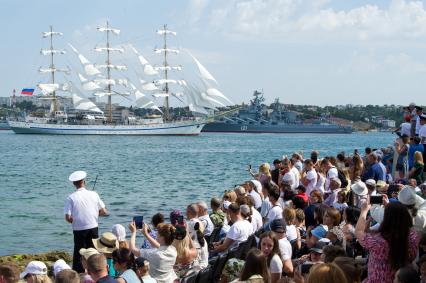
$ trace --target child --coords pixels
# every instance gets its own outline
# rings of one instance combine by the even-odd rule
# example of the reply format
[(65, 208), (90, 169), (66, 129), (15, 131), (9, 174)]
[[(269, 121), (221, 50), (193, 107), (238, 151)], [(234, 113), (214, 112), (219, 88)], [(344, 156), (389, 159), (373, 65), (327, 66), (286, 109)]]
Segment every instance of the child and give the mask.
[(337, 202), (333, 203), (333, 207), (339, 210), (340, 213), (344, 213), (343, 212), (348, 205), (346, 202), (346, 195), (345, 191), (339, 191), (337, 195)]

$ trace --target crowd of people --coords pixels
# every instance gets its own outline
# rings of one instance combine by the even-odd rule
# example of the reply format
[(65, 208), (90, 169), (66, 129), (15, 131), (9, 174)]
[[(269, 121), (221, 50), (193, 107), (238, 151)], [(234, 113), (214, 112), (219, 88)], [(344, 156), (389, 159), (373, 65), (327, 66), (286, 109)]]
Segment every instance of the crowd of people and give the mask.
[[(426, 116), (420, 107), (411, 104), (406, 108), (405, 121), (399, 129), (395, 145), (384, 148), (365, 148), (363, 154), (357, 150), (350, 154), (341, 152), (334, 156), (321, 156), (320, 152), (312, 151), (308, 157), (298, 152), (273, 161), (273, 168), (267, 163), (262, 164), (256, 172), (249, 168), (251, 179), (210, 199), (209, 206), (202, 200), (189, 204), (184, 211), (175, 210), (166, 216), (158, 212), (149, 220), (133, 219), (127, 228), (118, 223), (98, 236), (97, 216), (109, 214), (105, 205), (96, 193), (85, 189), (86, 172), (76, 171), (69, 178), (77, 189), (67, 200), (65, 207), (65, 220), (72, 224), (74, 232), (74, 251), (72, 268), (62, 260), (55, 262), (51, 276), (44, 262), (34, 261), (29, 263), (20, 275), (14, 265), (0, 265), (0, 282), (14, 283), (20, 278), (30, 283), (50, 283), (52, 279), (59, 283), (125, 283), (218, 282), (315, 283), (329, 282), (350, 283), (385, 283), (389, 282), (410, 283), (426, 282), (426, 189), (424, 160), (426, 139)], [(137, 233), (142, 235), (143, 242), (137, 242)]]

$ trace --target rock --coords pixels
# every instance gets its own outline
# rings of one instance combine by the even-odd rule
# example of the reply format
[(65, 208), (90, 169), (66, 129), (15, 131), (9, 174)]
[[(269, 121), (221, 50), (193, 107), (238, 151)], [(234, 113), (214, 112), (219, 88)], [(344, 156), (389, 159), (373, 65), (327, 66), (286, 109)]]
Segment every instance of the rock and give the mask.
[(52, 268), (55, 261), (59, 259), (63, 259), (66, 262), (71, 265), (72, 261), (72, 256), (68, 253), (64, 251), (51, 251), (51, 252), (35, 254), (19, 254), (4, 256), (0, 256), (0, 263), (15, 263), (19, 268), (21, 272), (24, 270), (26, 265), (31, 261), (41, 261), (45, 263), (49, 270), (49, 274), (53, 273)]

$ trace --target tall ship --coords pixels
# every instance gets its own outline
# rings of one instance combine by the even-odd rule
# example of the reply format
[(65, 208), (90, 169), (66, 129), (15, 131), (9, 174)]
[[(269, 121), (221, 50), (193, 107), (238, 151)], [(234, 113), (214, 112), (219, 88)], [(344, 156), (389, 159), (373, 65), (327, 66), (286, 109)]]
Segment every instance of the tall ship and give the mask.
[(319, 133), (348, 134), (353, 132), (352, 126), (341, 126), (325, 118), (321, 118), (309, 123), (305, 123), (297, 119), (297, 113), (286, 110), (284, 105), (279, 103), (278, 98), (272, 105), (272, 109), (268, 109), (262, 104), (264, 101), (263, 93), (259, 91), (255, 91), (249, 105), (244, 105), (240, 108), (231, 116), (218, 115), (214, 122), (208, 124), (203, 128), (202, 132), (259, 133)]
[[(50, 81), (46, 83), (40, 83), (36, 85), (40, 92), (39, 99), (50, 101), (50, 109), (48, 113), (33, 113), (8, 120), (9, 126), (15, 133), (22, 134), (97, 135), (199, 135), (202, 129), (208, 121), (208, 109), (214, 110), (219, 106), (223, 106), (230, 101), (216, 87), (217, 82), (204, 66), (188, 51), (197, 66), (199, 80), (198, 84), (189, 82), (182, 78), (174, 79), (171, 73), (182, 71), (182, 65), (169, 65), (169, 57), (180, 53), (180, 49), (173, 49), (168, 46), (168, 37), (176, 36), (176, 32), (169, 30), (166, 24), (156, 32), (164, 39), (161, 48), (155, 48), (154, 53), (162, 56), (162, 65), (151, 65), (145, 57), (131, 44), (116, 47), (111, 45), (111, 37), (119, 35), (121, 30), (111, 27), (107, 21), (106, 26), (96, 28), (106, 35), (106, 44), (102, 46), (96, 46), (95, 51), (105, 53), (105, 60), (104, 64), (97, 65), (91, 62), (72, 45), (68, 45), (80, 62), (83, 72), (74, 71), (80, 83), (74, 83), (71, 77), (72, 71), (68, 68), (60, 68), (55, 65), (55, 55), (65, 55), (67, 51), (54, 48), (53, 39), (64, 34), (53, 30), (51, 26), (49, 31), (43, 33), (43, 37), (49, 39), (50, 48), (41, 50), (41, 54), (50, 57), (50, 65), (46, 68), (40, 68), (39, 73), (50, 74)], [(128, 51), (133, 54), (138, 66), (142, 70), (142, 74), (138, 73), (138, 78), (132, 81), (129, 77), (126, 65), (115, 64), (111, 61), (114, 53), (120, 55)], [(169, 110), (171, 97), (185, 104), (194, 115), (184, 118), (175, 119)], [(148, 113), (143, 117), (135, 116), (131, 111), (138, 108), (143, 108)], [(164, 100), (164, 107), (157, 106), (157, 100)], [(114, 103), (114, 99), (119, 101)]]

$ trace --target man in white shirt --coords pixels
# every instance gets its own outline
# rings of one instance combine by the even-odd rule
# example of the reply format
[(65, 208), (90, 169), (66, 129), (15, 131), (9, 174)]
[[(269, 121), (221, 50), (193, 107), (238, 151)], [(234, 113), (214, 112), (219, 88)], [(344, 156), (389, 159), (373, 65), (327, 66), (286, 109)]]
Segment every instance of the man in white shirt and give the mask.
[(304, 177), (302, 179), (302, 184), (305, 186), (307, 195), (310, 196), (311, 192), (315, 189), (317, 183), (317, 179), (318, 179), (317, 173), (313, 166), (315, 166), (314, 165), (311, 159), (306, 159), (304, 162), (304, 169), (306, 173)]
[(395, 130), (394, 133), (395, 133), (396, 131), (399, 136), (405, 136), (403, 135), (410, 136), (411, 134), (411, 122), (410, 124), (411, 118), (408, 116), (405, 117), (405, 122), (401, 123), (400, 127)]
[[(422, 114), (420, 117), (420, 124), (421, 126), (419, 130), (420, 144), (423, 144), (424, 148), (423, 156), (423, 160), (426, 160), (426, 125), (426, 114)], [(426, 171), (426, 166), (425, 169)]]
[(326, 172), (325, 189), (325, 191), (326, 193), (330, 191), (330, 183), (331, 179), (336, 178), (338, 178), (338, 171), (336, 167), (332, 165), (329, 159), (325, 158), (321, 161), (321, 167), (322, 167), (324, 172)]
[(207, 204), (203, 201), (200, 201), (197, 203), (199, 211), (198, 214), (199, 215), (198, 218), (204, 225), (204, 235), (208, 237), (210, 236), (214, 229), (214, 225), (211, 220), (208, 213), (208, 208)]
[(262, 192), (262, 187), (261, 183), (257, 180), (250, 180), (250, 181), (245, 184), (247, 184), (246, 187), (248, 191), (248, 194), (253, 200), (254, 205), (255, 209), (260, 210), (260, 209), (262, 205), (262, 199), (259, 193), (257, 192)]
[(419, 131), (421, 127), (420, 121), (420, 117), (424, 114), (423, 112), (423, 108), (418, 106), (415, 107), (416, 113), (416, 129), (415, 131), (416, 135), (419, 135)]
[(267, 223), (268, 223), (276, 219), (283, 219), (283, 214), (282, 216), (283, 211), (280, 205), (279, 206), (280, 193), (279, 189), (274, 187), (269, 192), (269, 202), (270, 200), (272, 206), (267, 215)]
[(193, 203), (193, 204), (188, 205), (186, 210), (187, 222), (188, 228), (192, 239), (195, 240), (197, 236), (196, 233), (195, 228), (194, 230), (195, 223), (199, 222), (203, 227), (205, 229), (204, 223), (201, 223), (200, 219), (198, 218), (199, 212), (199, 208), (197, 204)]
[(294, 187), (293, 189), (298, 187), (300, 183), (300, 173), (299, 171), (294, 165), (296, 161), (292, 159), (290, 159), (289, 166), (290, 171), (293, 172), (293, 173), (295, 177), (295, 182)]
[(293, 271), (293, 265), (291, 260), (292, 256), (292, 247), (286, 236), (286, 226), (283, 219), (277, 219), (273, 221), (272, 221), (269, 226), (271, 231), (273, 231), (277, 236), (281, 257), (283, 264), (283, 271), (288, 274), (291, 274)]
[(246, 241), (249, 236), (253, 234), (253, 228), (251, 223), (246, 220), (244, 220), (241, 214), (240, 210), (240, 206), (236, 203), (231, 203), (228, 208), (228, 212), (230, 219), (233, 224), (227, 233), (225, 239), (222, 243), (217, 242), (213, 243), (214, 249), (213, 251), (219, 253), (226, 251), (233, 248), (237, 246), (242, 242)]
[(81, 257), (79, 253), (80, 249), (94, 247), (92, 240), (99, 237), (98, 228), (98, 216), (106, 216), (108, 212), (105, 205), (96, 192), (86, 190), (85, 185), (85, 180), (87, 173), (83, 171), (76, 171), (69, 176), (69, 181), (73, 182), (76, 189), (74, 193), (70, 194), (66, 200), (64, 209), (65, 219), (67, 222), (72, 224), (74, 238), (73, 269), (80, 273), (85, 272), (81, 263)]

